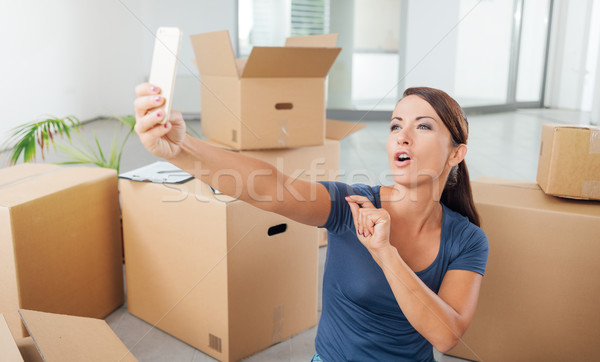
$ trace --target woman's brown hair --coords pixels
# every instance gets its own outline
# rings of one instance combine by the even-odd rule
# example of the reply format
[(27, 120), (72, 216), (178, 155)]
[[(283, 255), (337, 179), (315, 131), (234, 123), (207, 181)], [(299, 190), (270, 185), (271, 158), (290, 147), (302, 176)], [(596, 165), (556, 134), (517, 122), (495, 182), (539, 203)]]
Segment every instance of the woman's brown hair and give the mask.
[[(458, 103), (446, 93), (437, 89), (426, 87), (413, 87), (405, 90), (403, 97), (411, 95), (415, 95), (420, 97), (426, 101), (432, 106), (451, 134), (453, 144), (455, 147), (461, 144), (466, 144), (468, 136), (468, 123), (466, 115)], [(442, 194), (440, 201), (449, 208), (467, 217), (475, 225), (480, 226), (479, 216), (474, 205), (468, 170), (464, 160), (452, 168)]]

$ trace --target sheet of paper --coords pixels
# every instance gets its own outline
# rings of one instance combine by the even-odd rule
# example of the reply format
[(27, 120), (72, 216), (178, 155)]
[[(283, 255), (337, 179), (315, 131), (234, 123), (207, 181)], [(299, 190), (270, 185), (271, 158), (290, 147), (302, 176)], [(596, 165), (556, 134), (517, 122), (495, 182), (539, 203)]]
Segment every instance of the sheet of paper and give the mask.
[(162, 161), (158, 161), (148, 165), (119, 175), (120, 178), (129, 179), (135, 181), (159, 183), (164, 183), (173, 184), (185, 182), (193, 178), (193, 176), (168, 162)]

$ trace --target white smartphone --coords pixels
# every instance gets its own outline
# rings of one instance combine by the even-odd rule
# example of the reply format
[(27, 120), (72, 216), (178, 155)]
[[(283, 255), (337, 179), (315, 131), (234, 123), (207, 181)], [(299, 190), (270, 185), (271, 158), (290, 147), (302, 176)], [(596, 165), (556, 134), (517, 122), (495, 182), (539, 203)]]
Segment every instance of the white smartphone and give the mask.
[(165, 99), (164, 105), (160, 108), (164, 109), (165, 116), (161, 123), (162, 124), (166, 123), (170, 114), (174, 88), (178, 58), (181, 40), (181, 32), (179, 28), (173, 27), (159, 27), (156, 33), (152, 63), (148, 82), (161, 88), (161, 94)]

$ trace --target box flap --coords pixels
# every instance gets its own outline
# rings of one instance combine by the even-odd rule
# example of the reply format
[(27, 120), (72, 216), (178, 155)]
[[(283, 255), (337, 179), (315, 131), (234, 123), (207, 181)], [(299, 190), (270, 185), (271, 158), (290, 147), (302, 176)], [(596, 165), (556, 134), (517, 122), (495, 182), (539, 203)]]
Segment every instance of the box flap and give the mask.
[(238, 73), (236, 65), (235, 58), (228, 31), (224, 30), (215, 32), (191, 35), (190, 37), (195, 54), (196, 65), (201, 76), (213, 76), (238, 77)]
[(291, 77), (320, 78), (324, 78), (327, 74), (342, 48), (315, 48), (261, 47), (255, 46), (252, 51), (246, 63), (244, 70), (241, 78), (260, 77), (268, 78)]
[(11, 362), (23, 362), (23, 359), (9, 329), (3, 314), (0, 314), (0, 361)]
[(349, 122), (337, 120), (326, 119), (326, 139), (340, 140), (366, 127), (366, 124), (361, 124), (357, 122)]
[(291, 37), (286, 38), (285, 47), (315, 47), (334, 48), (336, 45), (338, 37), (338, 34), (320, 34), (318, 35), (301, 36)]
[(246, 64), (247, 60), (248, 59), (242, 58), (237, 58), (235, 61), (238, 73), (238, 74), (242, 74)]
[(19, 313), (27, 329), (44, 360), (49, 362), (70, 361), (138, 361), (113, 332), (105, 321), (98, 319), (39, 312), (21, 309)]

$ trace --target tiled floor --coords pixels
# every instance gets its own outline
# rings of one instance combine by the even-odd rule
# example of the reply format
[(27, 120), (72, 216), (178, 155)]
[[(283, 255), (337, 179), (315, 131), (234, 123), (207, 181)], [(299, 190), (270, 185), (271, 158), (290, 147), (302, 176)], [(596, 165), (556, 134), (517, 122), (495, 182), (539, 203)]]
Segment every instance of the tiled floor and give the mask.
[[(505, 113), (488, 115), (470, 116), (470, 134), (467, 161), (472, 179), (484, 176), (500, 177), (527, 180), (535, 180), (540, 139), (541, 125), (545, 123), (561, 123), (584, 124), (589, 120), (589, 114), (571, 111), (534, 109)], [(140, 361), (214, 361), (214, 359), (129, 314), (125, 305), (106, 318), (109, 325)], [(388, 133), (388, 120), (363, 122), (368, 126), (363, 130), (349, 136), (341, 142), (341, 180), (347, 182), (386, 183), (385, 173), (388, 168), (385, 146)], [(246, 361), (309, 361), (314, 351), (314, 338), (317, 331), (315, 327), (273, 346), (246, 359)], [(122, 161), (121, 171), (128, 171), (152, 162), (156, 159), (143, 149), (138, 139), (134, 136), (127, 144)], [(116, 126), (115, 122), (97, 121), (86, 125), (86, 133), (93, 129), (97, 132), (99, 139), (109, 144)], [(321, 248), (319, 253), (320, 263), (319, 275), (322, 277), (326, 248)], [(461, 361), (463, 360), (443, 355), (435, 351), (435, 356), (438, 361)], [(188, 126), (199, 131), (200, 126), (198, 121), (189, 121)], [(61, 159), (52, 153), (45, 161), (52, 162)], [(319, 299), (322, 291), (319, 284)]]

